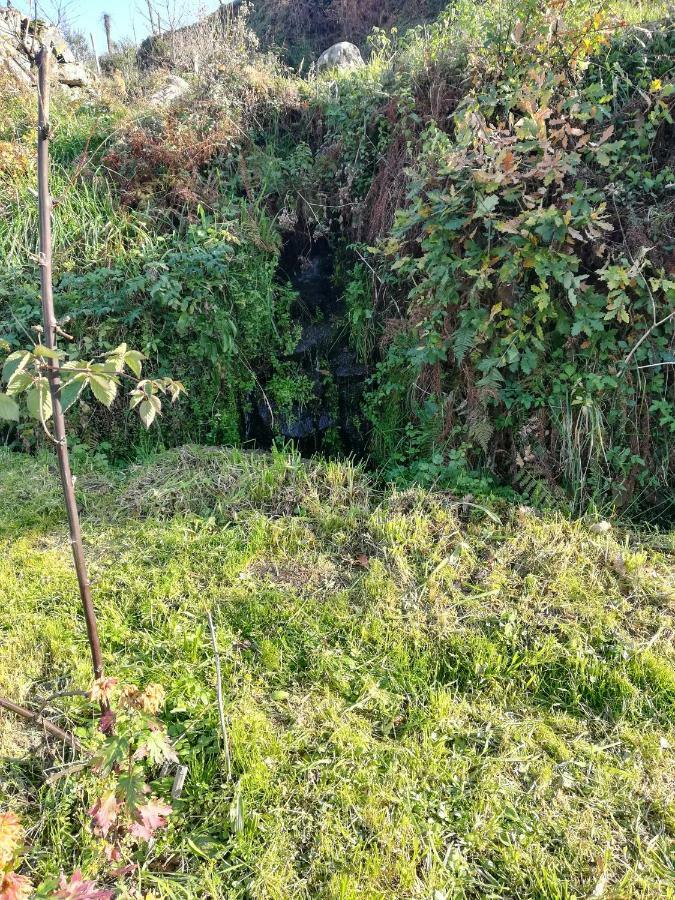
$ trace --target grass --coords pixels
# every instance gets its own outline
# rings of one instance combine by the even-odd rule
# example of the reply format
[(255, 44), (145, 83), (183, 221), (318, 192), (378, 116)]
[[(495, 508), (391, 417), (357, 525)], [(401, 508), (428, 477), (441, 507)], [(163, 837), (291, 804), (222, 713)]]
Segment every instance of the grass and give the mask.
[[(489, 516), (442, 495), (417, 491), (377, 494), (362, 471), (348, 464), (185, 447), (124, 473), (81, 472), (78, 487), (109, 674), (138, 683), (158, 680), (169, 693), (164, 717), (190, 775), (169, 828), (127, 879), (111, 878), (84, 812), (94, 786), (79, 776), (45, 779), (59, 762), (35, 747), (38, 737), (7, 715), (0, 723), (0, 803), (17, 810), (28, 827), (27, 873), (39, 877), (79, 866), (135, 896), (241, 898), (474, 898), (673, 897), (675, 822), (675, 596), (673, 535), (638, 535), (618, 528), (597, 536), (586, 523), (501, 506)], [(51, 461), (0, 454), (0, 693), (28, 702), (89, 682), (88, 654)], [(220, 740), (206, 611), (213, 611), (224, 670), (225, 702), (233, 751), (234, 778), (227, 781)], [(59, 719), (87, 739), (91, 732), (80, 700), (59, 699)]]
[[(85, 266), (109, 263), (131, 246), (142, 244), (147, 238), (142, 222), (122, 207), (101, 159), (114, 143), (118, 130), (129, 113), (117, 104), (101, 100), (97, 102), (73, 99), (57, 91), (52, 108), (50, 155), (50, 185), (55, 204), (53, 236), (54, 264), (58, 274)], [(0, 85), (0, 181), (0, 255), (6, 273), (11, 276), (36, 262), (38, 247), (38, 226), (36, 153), (37, 99), (35, 93), (13, 90), (3, 81)]]

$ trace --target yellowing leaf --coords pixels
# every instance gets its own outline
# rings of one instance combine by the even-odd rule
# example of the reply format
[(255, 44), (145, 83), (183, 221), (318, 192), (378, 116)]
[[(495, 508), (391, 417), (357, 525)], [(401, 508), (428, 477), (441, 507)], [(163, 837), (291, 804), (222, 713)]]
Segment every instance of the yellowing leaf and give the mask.
[(16, 396), (24, 392), (33, 382), (33, 378), (30, 373), (22, 370), (16, 370), (11, 376), (8, 382), (6, 392), (7, 396)]
[(97, 400), (107, 407), (110, 407), (117, 393), (117, 383), (111, 378), (101, 374), (91, 374), (89, 381), (92, 391)]
[(139, 413), (141, 420), (147, 429), (152, 424), (156, 417), (158, 411), (155, 405), (150, 401), (157, 398), (150, 398), (140, 403), (139, 409)]
[(37, 345), (33, 351), (33, 355), (40, 358), (44, 358), (56, 360), (63, 354), (58, 351), (54, 349), (49, 348), (43, 345)]
[(125, 353), (124, 362), (137, 378), (141, 378), (142, 368), (142, 362), (146, 357), (138, 351), (130, 350)]
[(26, 403), (29, 415), (40, 421), (45, 422), (51, 418), (52, 414), (52, 400), (48, 382), (46, 378), (40, 378), (33, 387), (28, 390), (26, 394)]
[(65, 413), (79, 398), (88, 381), (85, 375), (78, 375), (62, 384), (59, 394), (62, 408)]
[(23, 829), (17, 816), (12, 812), (0, 813), (0, 868), (7, 866), (13, 859), (23, 840)]

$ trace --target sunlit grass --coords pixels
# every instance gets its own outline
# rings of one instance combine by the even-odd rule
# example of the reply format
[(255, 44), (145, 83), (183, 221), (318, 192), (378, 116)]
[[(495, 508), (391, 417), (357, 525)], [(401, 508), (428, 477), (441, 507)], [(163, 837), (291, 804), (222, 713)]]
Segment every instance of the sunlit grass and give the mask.
[[(376, 494), (359, 468), (286, 456), (185, 448), (122, 475), (81, 471), (78, 483), (108, 671), (125, 681), (161, 681), (169, 695), (165, 718), (190, 773), (171, 827), (128, 883), (165, 897), (291, 898), (528, 897), (617, 896), (670, 897), (675, 826), (675, 657), (670, 637), (675, 626), (672, 539), (614, 530), (598, 536), (584, 523), (501, 507), (494, 519), (424, 491)], [(3, 453), (0, 457), (0, 515), (2, 519), (0, 692), (26, 701), (89, 681), (88, 653), (53, 472), (43, 462)], [(30, 825), (29, 869), (37, 875), (81, 865), (90, 875), (106, 871), (100, 846), (90, 834), (85, 812), (88, 784), (72, 777), (45, 785), (43, 767), (53, 763), (12, 749), (26, 744), (26, 731), (6, 717), (2, 730), (4, 797)], [(206, 610), (213, 611), (223, 664), (235, 773), (228, 783), (221, 754)], [(71, 726), (82, 727), (82, 706), (65, 698), (57, 704)]]

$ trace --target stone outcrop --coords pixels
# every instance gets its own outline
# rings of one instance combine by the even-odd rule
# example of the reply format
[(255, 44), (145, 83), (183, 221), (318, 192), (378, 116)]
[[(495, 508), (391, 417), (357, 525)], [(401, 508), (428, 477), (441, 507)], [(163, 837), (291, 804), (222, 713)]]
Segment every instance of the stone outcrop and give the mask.
[(184, 94), (189, 88), (189, 83), (184, 79), (174, 74), (169, 74), (163, 83), (151, 96), (148, 101), (151, 106), (159, 107), (166, 106)]
[(91, 83), (91, 76), (84, 66), (76, 60), (66, 41), (57, 29), (43, 21), (30, 19), (11, 7), (0, 7), (0, 73), (6, 73), (18, 86), (29, 87), (35, 83), (36, 75), (32, 62), (37, 52), (47, 45), (52, 46), (55, 62), (53, 70), (54, 79), (65, 86), (73, 88), (85, 87)]
[(365, 64), (360, 51), (357, 46), (349, 42), (344, 41), (334, 45), (324, 52), (319, 58), (317, 64), (317, 68), (318, 72), (322, 72), (336, 70), (340, 71), (357, 69), (363, 67)]

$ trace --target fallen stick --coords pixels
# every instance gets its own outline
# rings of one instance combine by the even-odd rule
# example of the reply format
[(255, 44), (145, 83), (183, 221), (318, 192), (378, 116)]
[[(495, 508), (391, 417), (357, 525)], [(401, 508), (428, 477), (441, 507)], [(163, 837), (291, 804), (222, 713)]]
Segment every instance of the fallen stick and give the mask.
[(38, 725), (42, 726), (45, 732), (69, 744), (76, 750), (81, 750), (82, 746), (75, 736), (55, 725), (39, 713), (30, 710), (0, 696), (0, 707), (10, 711), (16, 715), (33, 722)]
[(217, 699), (221, 730), (223, 736), (226, 765), (226, 770), (228, 781), (231, 777), (231, 759), (228, 735), (226, 725), (223, 702), (221, 669), (219, 653), (217, 647), (215, 629), (211, 613), (209, 610), (207, 614), (212, 646), (215, 658)]

